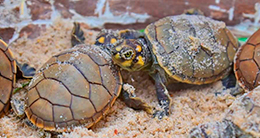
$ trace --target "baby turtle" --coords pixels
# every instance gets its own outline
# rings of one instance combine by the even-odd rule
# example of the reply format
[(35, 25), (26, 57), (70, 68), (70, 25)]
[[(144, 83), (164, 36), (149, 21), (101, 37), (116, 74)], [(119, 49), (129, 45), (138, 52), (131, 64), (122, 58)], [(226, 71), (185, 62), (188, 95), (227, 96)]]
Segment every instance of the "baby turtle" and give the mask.
[(0, 40), (0, 117), (6, 113), (7, 113), (8, 110), (10, 105), (10, 98), (12, 94), (12, 92), (14, 88), (16, 77), (16, 63), (13, 57), (13, 55), (8, 46), (1, 38)]
[[(110, 56), (95, 45), (89, 45), (79, 44), (84, 42), (82, 41), (78, 41), (83, 35), (76, 24), (72, 32), (72, 44), (74, 47), (59, 54), (54, 56), (45, 63), (36, 74), (29, 85), (29, 90), (27, 94), (26, 102), (25, 113), (30, 122), (36, 126), (45, 130), (58, 132), (71, 131), (74, 126), (83, 126), (88, 128), (99, 121), (109, 110), (121, 92), (123, 84), (120, 72), (117, 67), (112, 64), (111, 56)], [(131, 90), (129, 91), (122, 91), (123, 96), (124, 94), (129, 99), (125, 99), (129, 104), (136, 103), (132, 107), (136, 107), (139, 109), (143, 109), (147, 111), (152, 109), (144, 103), (140, 98), (132, 96)], [(77, 36), (73, 34), (77, 31)]]
[(122, 89), (122, 79), (120, 74), (113, 66), (110, 62), (109, 57), (99, 49), (92, 46), (86, 46), (82, 45), (66, 51), (54, 56), (46, 62), (36, 74), (29, 85), (29, 90), (27, 96), (25, 113), (30, 121), (39, 128), (43, 128), (45, 130), (55, 131), (59, 132), (68, 130), (74, 126), (82, 125), (89, 127), (101, 119), (102, 116), (106, 114), (108, 110), (112, 105)]
[(252, 90), (260, 84), (260, 74), (259, 76), (260, 70), (260, 66), (259, 68), (260, 62), (260, 29), (254, 33), (243, 46), (241, 46), (236, 54), (234, 62), (234, 71), (237, 79), (241, 87), (243, 87), (245, 90), (250, 91)]
[(256, 137), (260, 137), (260, 98), (259, 75), (259, 66), (260, 60), (258, 55), (260, 55), (260, 29), (254, 33), (248, 40), (244, 45), (239, 48), (235, 56), (234, 63), (234, 69), (235, 75), (238, 81), (240, 86), (244, 88), (248, 93), (246, 93), (242, 96), (237, 98), (232, 104), (229, 108), (228, 112), (223, 121), (204, 124), (202, 124), (197, 127), (193, 128), (190, 132), (190, 137), (202, 138), (203, 137), (246, 137), (250, 138)]
[[(35, 69), (31, 67), (26, 63), (24, 64), (20, 64), (14, 60), (13, 55), (7, 44), (1, 39), (0, 40), (0, 117), (7, 113), (8, 110), (10, 105), (10, 101), (9, 103), (13, 90), (14, 90), (14, 86), (16, 82), (16, 78), (18, 77), (19, 78), (23, 77), (24, 78), (30, 78), (34, 75), (35, 71)], [(18, 66), (18, 71), (17, 69)]]
[[(166, 87), (171, 82), (180, 83), (178, 82), (198, 85), (211, 83), (224, 78), (229, 74), (232, 69), (231, 65), (232, 65), (235, 54), (238, 48), (238, 42), (237, 40), (226, 27), (225, 23), (220, 21), (216, 21), (207, 17), (198, 15), (179, 15), (177, 16), (170, 16), (159, 20), (147, 26), (144, 33), (132, 30), (123, 30), (115, 35), (119, 37), (114, 44), (106, 44), (105, 47), (110, 53), (114, 62), (122, 68), (131, 71), (136, 71), (143, 70), (148, 71), (150, 75), (155, 81), (156, 91), (159, 103), (163, 110), (155, 113), (154, 115), (160, 118), (169, 114), (169, 109), (171, 104), (171, 100)], [(97, 39), (97, 43), (105, 42), (105, 35), (100, 34)]]

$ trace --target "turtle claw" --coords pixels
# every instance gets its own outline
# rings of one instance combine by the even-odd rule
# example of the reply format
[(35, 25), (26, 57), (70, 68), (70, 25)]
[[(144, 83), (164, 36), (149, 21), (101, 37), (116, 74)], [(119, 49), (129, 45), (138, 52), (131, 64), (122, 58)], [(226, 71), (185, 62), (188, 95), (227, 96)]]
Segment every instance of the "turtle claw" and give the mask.
[(132, 108), (136, 110), (143, 110), (149, 114), (152, 114), (152, 107), (151, 107), (141, 99), (137, 97), (131, 97), (130, 100), (129, 98), (127, 102), (125, 99), (125, 102), (127, 106)]
[(153, 118), (158, 118), (160, 120), (166, 116), (170, 115), (169, 114), (169, 111), (165, 111), (167, 110), (163, 111), (157, 110), (153, 113)]
[(124, 101), (127, 106), (134, 109), (135, 110), (143, 110), (147, 112), (148, 114), (152, 114), (152, 110), (153, 111), (151, 106), (150, 106), (146, 103), (140, 98), (135, 95), (133, 86), (132, 86), (128, 84), (124, 84), (123, 90), (120, 95), (121, 99)]
[(166, 116), (169, 116), (170, 113), (169, 108), (169, 102), (170, 104), (169, 100), (161, 100), (159, 101), (160, 105), (160, 108), (161, 106), (162, 110), (156, 110), (153, 114), (154, 119), (156, 117), (159, 119), (161, 119)]
[(11, 106), (14, 112), (18, 118), (24, 118), (25, 117), (24, 110), (25, 110), (24, 107), (25, 105), (24, 101), (23, 101), (20, 99), (13, 98), (11, 101)]

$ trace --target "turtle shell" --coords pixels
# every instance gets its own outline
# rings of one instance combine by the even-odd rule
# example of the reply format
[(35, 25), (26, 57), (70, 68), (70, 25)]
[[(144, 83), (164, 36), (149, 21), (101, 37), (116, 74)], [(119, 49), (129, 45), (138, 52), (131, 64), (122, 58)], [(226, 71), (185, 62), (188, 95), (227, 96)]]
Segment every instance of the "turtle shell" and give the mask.
[(258, 85), (258, 87), (236, 99), (230, 106), (226, 116), (226, 119), (230, 120), (236, 125), (243, 131), (255, 137), (259, 138), (260, 136), (260, 88)]
[(231, 71), (231, 67), (233, 60), (235, 54), (238, 48), (238, 42), (235, 38), (227, 28), (224, 22), (216, 21), (207, 17), (198, 15), (179, 15), (177, 16), (171, 16), (163, 18), (156, 22), (151, 24), (146, 27), (145, 31), (147, 38), (150, 42), (152, 47), (152, 51), (158, 63), (167, 73), (170, 77), (180, 82), (188, 83), (193, 84), (204, 84), (213, 82), (220, 79), (224, 77)]
[[(228, 109), (223, 120), (221, 121), (214, 122), (210, 122), (203, 124), (198, 125), (198, 126), (193, 128), (190, 132), (190, 138), (199, 138), (203, 137), (212, 138), (216, 137), (227, 138), (259, 138), (260, 136), (260, 86), (257, 87), (251, 91), (237, 98), (231, 97), (229, 97), (234, 99), (234, 100)], [(226, 96), (230, 96), (232, 95), (228, 95)]]
[(14, 59), (13, 60), (13, 55), (9, 48), (8, 48), (6, 43), (2, 40), (0, 38), (0, 85), (0, 116), (1, 116), (7, 112), (9, 108), (10, 103), (9, 102), (12, 92), (14, 88), (16, 73), (16, 63)]
[(234, 63), (234, 71), (237, 79), (241, 87), (242, 87), (246, 90), (251, 90), (258, 86), (260, 83), (260, 78), (259, 74), (260, 70), (259, 66), (260, 64), (260, 29), (254, 33), (243, 46), (241, 46), (236, 54), (236, 55)]
[(70, 131), (75, 126), (81, 125), (88, 128), (99, 121), (103, 115), (104, 116), (115, 101), (119, 94), (122, 88), (122, 81), (120, 73), (112, 64), (111, 59), (108, 55), (97, 47), (85, 45), (80, 45), (54, 56), (46, 62), (36, 74), (30, 84), (27, 96), (25, 113), (31, 122), (38, 127), (47, 130), (60, 132), (63, 131)]

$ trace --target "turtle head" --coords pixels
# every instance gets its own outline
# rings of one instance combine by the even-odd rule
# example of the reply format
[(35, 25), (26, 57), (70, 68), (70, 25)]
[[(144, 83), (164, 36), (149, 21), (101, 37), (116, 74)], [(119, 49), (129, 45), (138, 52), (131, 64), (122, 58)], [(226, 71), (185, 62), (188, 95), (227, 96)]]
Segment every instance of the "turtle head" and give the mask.
[(100, 46), (102, 49), (109, 50), (112, 48), (119, 39), (138, 39), (142, 37), (144, 37), (144, 33), (142, 33), (138, 31), (129, 29), (123, 30), (112, 30), (102, 29), (100, 33), (98, 35), (96, 39), (95, 44), (96, 46)]
[(127, 70), (130, 71), (136, 71), (140, 70), (149, 65), (150, 65), (151, 61), (151, 54), (149, 50), (147, 45), (143, 39), (121, 39), (123, 40), (118, 40), (115, 44), (110, 50), (113, 61), (122, 68)]
[(97, 46), (99, 46), (104, 50), (108, 52), (109, 52), (109, 48), (110, 50), (111, 48), (117, 41), (119, 37), (117, 33), (117, 32), (111, 30), (107, 30), (103, 29), (98, 35), (96, 39), (95, 44)]

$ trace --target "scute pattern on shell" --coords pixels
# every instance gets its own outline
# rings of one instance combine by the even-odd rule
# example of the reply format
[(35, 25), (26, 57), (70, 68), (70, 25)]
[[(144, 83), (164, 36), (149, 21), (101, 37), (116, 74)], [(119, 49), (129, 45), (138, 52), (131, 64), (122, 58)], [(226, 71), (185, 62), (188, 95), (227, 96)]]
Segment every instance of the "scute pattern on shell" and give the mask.
[(47, 62), (42, 67), (35, 76), (29, 86), (28, 97), (26, 102), (27, 106), (25, 111), (27, 116), (32, 123), (38, 127), (46, 130), (57, 131), (69, 131), (74, 126), (82, 125), (86, 127), (90, 127), (95, 123), (100, 120), (102, 116), (106, 114), (108, 110), (112, 105), (120, 93), (122, 86), (122, 81), (121, 76), (116, 67), (111, 64), (111, 60), (108, 55), (95, 46), (81, 45), (65, 51), (53, 57)]
[(188, 83), (197, 84), (201, 84), (210, 83), (222, 78), (228, 74), (231, 69), (231, 67), (235, 53), (238, 48), (238, 43), (234, 36), (230, 32), (226, 27), (224, 22), (216, 21), (209, 18), (203, 16), (183, 15), (177, 16), (172, 16), (161, 19), (158, 21), (147, 26), (145, 32), (152, 45), (152, 49), (161, 67), (163, 67), (167, 74), (178, 81)]
[(226, 116), (226, 119), (230, 120), (236, 125), (243, 131), (254, 136), (255, 137), (260, 137), (260, 87), (258, 86), (253, 90), (236, 99), (229, 108), (229, 110)]
[(7, 46), (7, 45), (4, 41), (0, 39), (0, 85), (0, 117), (8, 111), (10, 103), (9, 103), (11, 95), (14, 87), (16, 74), (16, 63), (10, 50)]
[(246, 90), (252, 90), (260, 84), (260, 74), (259, 76), (260, 68), (260, 29), (254, 33), (243, 46), (240, 47), (236, 55), (235, 60), (234, 69), (236, 77), (240, 85), (241, 86)]

